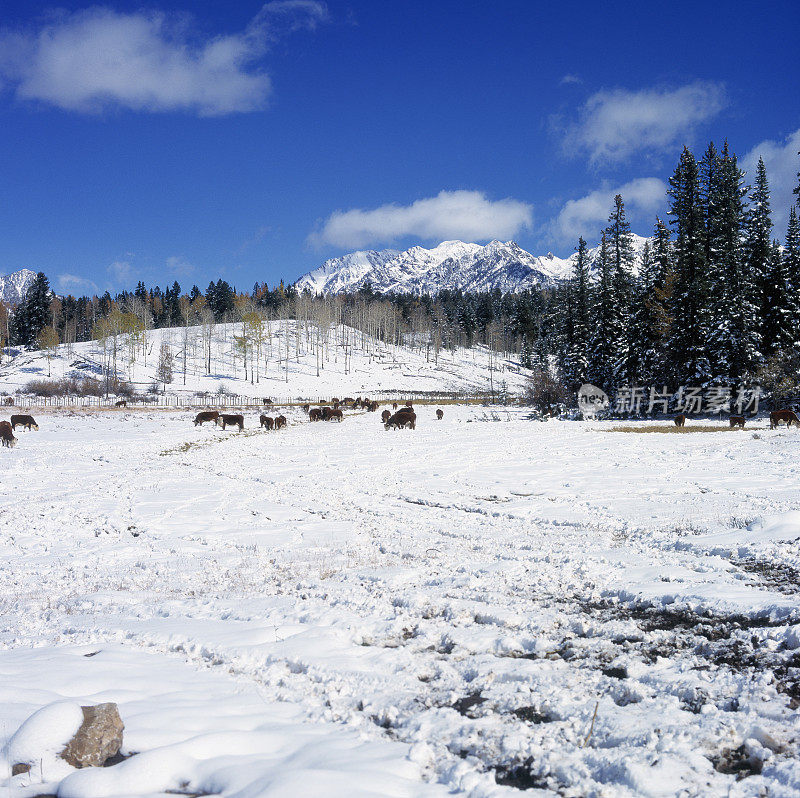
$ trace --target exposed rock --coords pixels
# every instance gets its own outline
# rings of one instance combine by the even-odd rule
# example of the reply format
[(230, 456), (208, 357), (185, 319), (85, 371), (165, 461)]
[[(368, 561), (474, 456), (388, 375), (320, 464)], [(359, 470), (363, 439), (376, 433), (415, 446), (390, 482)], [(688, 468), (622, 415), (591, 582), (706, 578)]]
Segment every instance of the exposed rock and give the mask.
[(121, 747), (124, 727), (116, 703), (105, 703), (97, 705), (81, 707), (84, 719), (79, 729), (59, 756), (76, 768), (100, 766), (109, 758), (117, 754)]
[(11, 771), (11, 775), (14, 776), (29, 773), (31, 769), (31, 765), (26, 763), (17, 763), (12, 765)]

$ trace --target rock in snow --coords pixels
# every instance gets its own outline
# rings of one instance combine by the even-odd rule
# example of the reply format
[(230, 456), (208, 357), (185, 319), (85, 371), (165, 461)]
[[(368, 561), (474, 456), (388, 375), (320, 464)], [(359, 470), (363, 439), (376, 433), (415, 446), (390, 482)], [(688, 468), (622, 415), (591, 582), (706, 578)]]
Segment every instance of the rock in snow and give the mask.
[(103, 765), (105, 761), (119, 752), (121, 746), (124, 727), (116, 703), (105, 703), (92, 706), (83, 706), (83, 723), (61, 753), (61, 757), (70, 764), (77, 768)]

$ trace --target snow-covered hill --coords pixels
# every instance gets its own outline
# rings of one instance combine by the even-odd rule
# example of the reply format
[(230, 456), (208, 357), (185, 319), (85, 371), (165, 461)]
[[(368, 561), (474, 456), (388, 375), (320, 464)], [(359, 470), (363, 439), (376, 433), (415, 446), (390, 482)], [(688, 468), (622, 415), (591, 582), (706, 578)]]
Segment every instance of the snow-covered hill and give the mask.
[[(132, 383), (136, 390), (143, 393), (156, 381), (161, 343), (168, 344), (173, 360), (173, 381), (167, 385), (167, 392), (187, 395), (197, 392), (215, 393), (222, 388), (232, 394), (253, 397), (267, 396), (277, 401), (338, 396), (377, 395), (383, 392), (409, 393), (456, 392), (481, 393), (501, 389), (503, 382), (512, 395), (523, 392), (528, 371), (519, 365), (519, 360), (478, 346), (471, 349), (439, 350), (438, 357), (432, 345), (390, 346), (345, 326), (329, 328), (324, 346), (317, 347), (315, 328), (290, 320), (266, 322), (259, 354), (254, 348), (247, 353), (248, 372), (245, 377), (244, 361), (233, 337), (242, 335), (241, 324), (217, 324), (210, 337), (201, 327), (148, 330), (143, 343), (132, 343), (126, 335), (118, 335), (116, 361), (118, 379)], [(113, 370), (113, 340), (107, 340), (105, 354), (101, 343), (96, 341), (60, 346), (48, 364), (46, 352), (21, 350), (9, 360), (3, 351), (0, 361), (0, 393), (20, 393), (31, 380), (92, 377), (101, 380), (105, 368)], [(252, 360), (259, 362), (253, 375)]]
[[(512, 241), (507, 242), (493, 241), (484, 246), (458, 241), (447, 241), (430, 250), (417, 246), (401, 252), (394, 250), (356, 252), (328, 260), (320, 267), (301, 277), (295, 284), (299, 290), (309, 289), (314, 293), (336, 294), (357, 290), (368, 283), (374, 290), (386, 293), (436, 294), (445, 289), (477, 292), (498, 289), (504, 292), (516, 292), (540, 286), (552, 285), (571, 276), (574, 266), (575, 255), (562, 259), (551, 253), (536, 257)], [(634, 249), (638, 260), (646, 238), (633, 235)], [(595, 264), (600, 246), (588, 250), (590, 262)]]
[(13, 307), (19, 304), (23, 299), (28, 288), (37, 274), (29, 269), (24, 268), (4, 276), (0, 276), (0, 301)]

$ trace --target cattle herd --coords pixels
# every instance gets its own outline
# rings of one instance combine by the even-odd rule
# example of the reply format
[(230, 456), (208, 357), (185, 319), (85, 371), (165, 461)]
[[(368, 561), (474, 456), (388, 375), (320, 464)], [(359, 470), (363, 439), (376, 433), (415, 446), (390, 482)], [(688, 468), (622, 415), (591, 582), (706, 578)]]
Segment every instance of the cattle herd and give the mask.
[[(368, 399), (348, 397), (342, 400), (334, 398), (328, 403), (322, 403), (317, 408), (305, 403), (302, 407), (310, 421), (342, 421), (344, 417), (342, 409), (363, 409), (369, 412), (378, 411), (379, 402)], [(386, 430), (407, 428), (415, 430), (417, 417), (411, 401), (406, 401), (402, 407), (393, 401), (391, 411), (388, 407), (381, 412), (381, 420)], [(20, 426), (28, 431), (40, 429), (31, 415), (19, 414), (10, 416), (10, 421), (0, 420), (0, 441), (3, 447), (15, 447), (17, 440), (13, 432)], [(240, 431), (244, 430), (245, 419), (243, 414), (227, 414), (214, 410), (200, 411), (194, 419), (194, 426), (201, 426), (208, 421), (224, 429), (234, 427)], [(785, 424), (789, 429), (793, 424), (800, 429), (800, 419), (796, 413), (787, 409), (770, 412), (770, 430)], [(269, 431), (287, 427), (287, 418), (283, 415), (272, 417), (263, 414), (259, 416), (260, 427)], [(730, 427), (744, 429), (746, 420), (744, 416), (731, 415), (729, 419)], [(683, 428), (687, 420), (685, 413), (674, 417), (675, 426)], [(439, 407), (435, 412), (436, 420), (442, 420), (444, 413)], [(115, 407), (127, 407), (126, 403), (120, 400)], [(264, 406), (272, 406), (271, 400), (264, 400)]]
[[(310, 422), (325, 421), (342, 422), (344, 417), (342, 408), (349, 409), (363, 409), (370, 413), (378, 410), (379, 402), (368, 399), (346, 397), (342, 400), (335, 398), (317, 407), (313, 407), (309, 404), (302, 405), (302, 409), (307, 415)], [(392, 405), (392, 410), (385, 409), (380, 417), (385, 429), (416, 428), (416, 415), (411, 401), (407, 401), (401, 408), (396, 401)], [(240, 414), (222, 414), (217, 410), (199, 412), (194, 419), (194, 426), (201, 426), (207, 422), (212, 422), (224, 430), (228, 427), (235, 427), (240, 431), (244, 429), (244, 416)], [(268, 431), (280, 429), (287, 426), (286, 416), (280, 415), (274, 418), (261, 413), (258, 426)], [(442, 420), (444, 414), (442, 409), (436, 409), (436, 420)], [(270, 401), (264, 399), (264, 405), (272, 405)]]

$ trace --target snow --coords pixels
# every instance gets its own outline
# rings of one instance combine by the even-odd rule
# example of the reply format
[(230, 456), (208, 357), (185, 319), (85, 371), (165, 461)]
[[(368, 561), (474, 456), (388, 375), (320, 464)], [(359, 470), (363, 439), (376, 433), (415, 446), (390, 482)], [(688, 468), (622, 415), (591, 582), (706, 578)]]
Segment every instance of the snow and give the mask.
[(13, 307), (19, 304), (23, 299), (28, 288), (36, 276), (36, 272), (26, 269), (21, 269), (4, 276), (0, 274), (0, 301)]
[[(155, 382), (161, 342), (167, 343), (173, 355), (173, 382), (166, 387), (169, 394), (217, 393), (221, 386), (229, 393), (252, 397), (269, 397), (281, 401), (378, 394), (393, 391), (405, 395), (434, 392), (481, 393), (500, 390), (503, 383), (512, 395), (523, 392), (528, 373), (516, 359), (489, 352), (485, 347), (441, 349), (437, 359), (433, 346), (391, 346), (344, 326), (329, 328), (329, 345), (318, 362), (302, 327), (292, 320), (267, 322), (258, 377), (245, 379), (242, 358), (236, 351), (234, 335), (241, 335), (241, 324), (216, 324), (213, 335), (210, 375), (206, 369), (202, 329), (198, 327), (147, 330), (145, 354), (139, 346), (132, 359), (126, 336), (119, 335), (117, 365), (120, 378), (131, 382), (142, 393)], [(104, 360), (101, 344), (93, 341), (60, 346), (49, 364), (45, 351), (12, 350), (16, 355), (8, 360), (4, 350), (0, 368), (0, 392), (17, 393), (31, 380), (92, 377), (101, 379)], [(183, 350), (187, 351), (186, 381), (183, 374)], [(285, 354), (287, 335), (289, 340), (289, 361), (287, 370)]]
[[(515, 292), (537, 287), (552, 285), (573, 276), (576, 254), (561, 259), (552, 253), (542, 256), (535, 256), (523, 249), (515, 242), (492, 241), (484, 246), (458, 241), (446, 241), (431, 249), (415, 246), (402, 252), (393, 250), (356, 252), (328, 260), (320, 267), (299, 278), (295, 285), (300, 290), (309, 290), (316, 294), (335, 294), (356, 291), (368, 282), (374, 290), (386, 293), (436, 294), (445, 289), (469, 292), (492, 291)], [(634, 234), (631, 239), (635, 259), (638, 263), (646, 238)], [(595, 264), (601, 247), (597, 246), (586, 252), (591, 274), (596, 274)]]
[(515, 783), (538, 785), (548, 794), (591, 796), (677, 795), (790, 796), (800, 792), (796, 690), (800, 519), (797, 512), (800, 434), (758, 423), (758, 433), (634, 434), (613, 431), (607, 422), (531, 422), (523, 410), (446, 405), (438, 423), (432, 405), (417, 405), (418, 429), (386, 432), (375, 414), (348, 410), (343, 424), (308, 423), (302, 411), (289, 409), (289, 428), (272, 434), (256, 430), (254, 412), (242, 433), (192, 425), (190, 411), (36, 412), (40, 432), (19, 432), (19, 446), (0, 457), (0, 746), (40, 709), (115, 700), (125, 725), (124, 762), (102, 769), (0, 777), (0, 789), (13, 798), (56, 792), (60, 796), (151, 795), (170, 790), (235, 795), (511, 795)]

